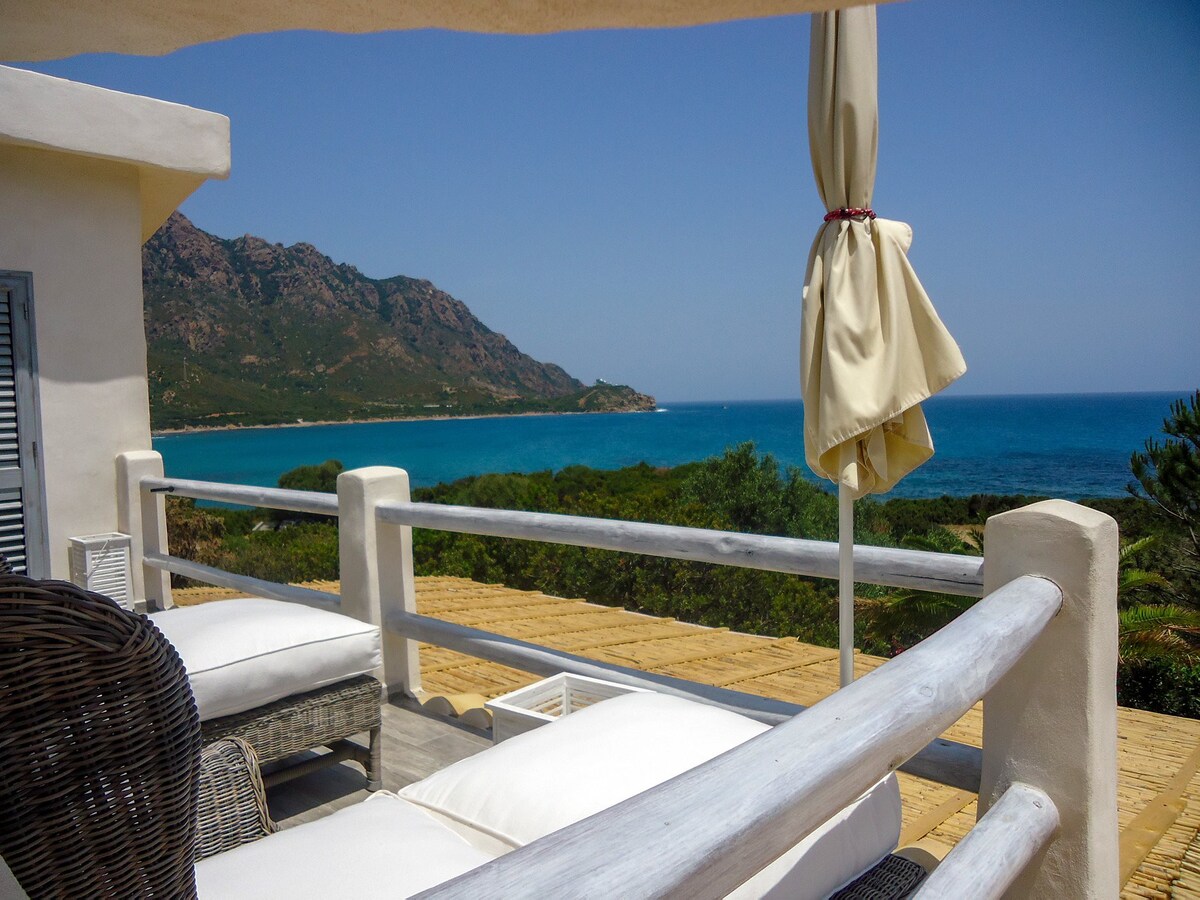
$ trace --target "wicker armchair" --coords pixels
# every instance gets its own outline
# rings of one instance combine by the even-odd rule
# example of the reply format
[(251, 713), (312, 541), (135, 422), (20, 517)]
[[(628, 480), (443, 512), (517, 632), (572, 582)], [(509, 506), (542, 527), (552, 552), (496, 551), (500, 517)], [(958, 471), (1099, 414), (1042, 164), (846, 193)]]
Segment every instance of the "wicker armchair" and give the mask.
[(240, 741), (225, 741), (206, 748), (202, 758), (200, 725), (184, 669), (173, 647), (146, 617), (125, 611), (109, 599), (64, 582), (40, 581), (17, 575), (0, 575), (0, 854), (30, 897), (195, 897), (194, 860), (254, 840), (272, 831), (252, 750)]

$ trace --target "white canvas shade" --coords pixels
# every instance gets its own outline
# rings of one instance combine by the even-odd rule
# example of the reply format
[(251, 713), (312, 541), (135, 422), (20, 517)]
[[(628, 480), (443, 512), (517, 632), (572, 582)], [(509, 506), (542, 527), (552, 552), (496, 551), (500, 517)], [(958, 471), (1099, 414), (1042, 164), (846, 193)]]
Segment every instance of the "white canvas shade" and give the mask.
[(591, 29), (676, 27), (811, 12), (853, 5), (865, 0), (553, 0), (488, 0), (254, 0), (63, 0), (0, 0), (0, 60), (18, 61), (46, 60), (93, 52), (159, 55), (192, 45), (241, 35), (291, 30), (314, 30), (344, 33), (368, 33), (395, 30), (431, 28), (491, 33), (532, 34)]
[(852, 678), (853, 602), (852, 501), (868, 493), (887, 491), (933, 454), (933, 444), (919, 404), (963, 374), (966, 367), (958, 347), (939, 318), (906, 256), (913, 236), (908, 224), (873, 217), (870, 213), (878, 149), (878, 64), (875, 7), (860, 7), (812, 16), (808, 120), (813, 170), (822, 202), (835, 216), (820, 228), (811, 250), (804, 289), (801, 345), (806, 459), (815, 474), (839, 484), (842, 559), (839, 602), (842, 683)]

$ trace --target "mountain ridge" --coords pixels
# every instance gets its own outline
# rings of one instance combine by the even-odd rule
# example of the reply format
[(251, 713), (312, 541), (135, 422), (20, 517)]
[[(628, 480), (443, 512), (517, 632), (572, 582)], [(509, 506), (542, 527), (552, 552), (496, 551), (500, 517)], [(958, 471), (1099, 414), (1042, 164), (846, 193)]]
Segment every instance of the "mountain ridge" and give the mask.
[(428, 281), (401, 275), (371, 279), (350, 264), (336, 263), (308, 242), (284, 246), (250, 235), (227, 239), (208, 234), (177, 211), (143, 247), (143, 282), (152, 421), (156, 430), (448, 416), (550, 412), (654, 409), (654, 399), (622, 385), (585, 385), (558, 365), (536, 361), (474, 316), (466, 305)]

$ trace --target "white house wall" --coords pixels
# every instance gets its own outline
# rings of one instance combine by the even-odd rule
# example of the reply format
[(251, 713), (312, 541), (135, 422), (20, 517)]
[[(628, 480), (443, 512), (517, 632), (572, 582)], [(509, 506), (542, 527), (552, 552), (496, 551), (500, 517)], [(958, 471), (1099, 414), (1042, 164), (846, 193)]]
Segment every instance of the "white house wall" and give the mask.
[(112, 530), (116, 527), (115, 457), (119, 452), (151, 447), (141, 280), (141, 200), (138, 168), (131, 165), (63, 153), (0, 144), (0, 269), (31, 273), (40, 401), (41, 440), (51, 576), (68, 577), (67, 537)]

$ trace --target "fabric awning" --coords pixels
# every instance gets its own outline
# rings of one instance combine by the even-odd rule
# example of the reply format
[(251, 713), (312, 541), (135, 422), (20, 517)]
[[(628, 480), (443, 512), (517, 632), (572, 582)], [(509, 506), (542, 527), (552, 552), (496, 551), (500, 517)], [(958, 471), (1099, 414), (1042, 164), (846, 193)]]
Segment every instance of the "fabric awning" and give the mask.
[(337, 0), (133, 0), (0, 0), (0, 61), (42, 61), (97, 51), (157, 56), (183, 47), (240, 35), (290, 30), (314, 30), (344, 33), (367, 33), (394, 30), (432, 28), (490, 33), (533, 34), (589, 29), (673, 27), (813, 12), (854, 5), (865, 0), (559, 0), (555, 3), (529, 0)]

